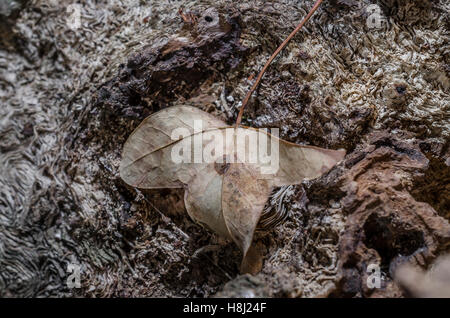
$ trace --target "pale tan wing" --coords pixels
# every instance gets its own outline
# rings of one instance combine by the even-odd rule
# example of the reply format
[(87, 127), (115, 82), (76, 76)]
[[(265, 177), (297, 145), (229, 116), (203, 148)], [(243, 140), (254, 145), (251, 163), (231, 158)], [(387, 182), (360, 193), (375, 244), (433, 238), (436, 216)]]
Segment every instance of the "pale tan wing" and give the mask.
[[(231, 164), (224, 176), (222, 188), (222, 210), (225, 223), (232, 238), (243, 252), (244, 256), (241, 268), (244, 272), (256, 272), (261, 266), (261, 255), (254, 248), (254, 253), (250, 253), (254, 232), (270, 192), (277, 186), (301, 183), (303, 180), (317, 178), (330, 169), (345, 157), (345, 151), (337, 151), (308, 146), (301, 146), (284, 141), (263, 131), (250, 128), (239, 128), (235, 130), (236, 156), (237, 163)], [(262, 137), (268, 137), (267, 142), (271, 144), (269, 156), (264, 159), (260, 156), (261, 150), (259, 146)]]
[(185, 195), (184, 197), (186, 210), (192, 219), (197, 222), (225, 238), (231, 238), (225, 223), (222, 212), (222, 186), (223, 176), (217, 173), (217, 172), (212, 165), (205, 165), (195, 178), (192, 179), (185, 191)]
[(270, 185), (275, 187), (285, 185), (299, 184), (306, 179), (313, 179), (318, 177), (325, 173), (344, 158), (345, 154), (345, 150), (333, 150), (310, 146), (305, 146), (299, 145), (285, 141), (274, 136), (262, 129), (257, 129), (249, 127), (242, 127), (235, 130), (237, 156), (239, 156), (242, 162), (253, 164), (254, 162), (259, 168), (257, 169), (261, 174), (260, 178), (268, 179)]
[(327, 172), (344, 158), (346, 153), (345, 150), (333, 150), (310, 146), (302, 146), (287, 142), (280, 139), (279, 148), (279, 167), (276, 173), (270, 177), (271, 185), (275, 187), (286, 185), (298, 184), (305, 180), (315, 179)]
[[(191, 218), (198, 222), (225, 238), (232, 238), (228, 229), (225, 223), (224, 215), (222, 211), (222, 199), (223, 179), (230, 166), (227, 162), (233, 155), (233, 135), (227, 139), (225, 129), (213, 131), (204, 133), (205, 141), (210, 140), (214, 141), (209, 134), (213, 134), (220, 133), (217, 138), (222, 138), (223, 154), (214, 156), (217, 158), (213, 164), (205, 164), (200, 168), (196, 169), (196, 175), (192, 177), (187, 186), (185, 192), (185, 206)], [(210, 143), (205, 146), (210, 146)]]
[(229, 167), (224, 176), (222, 188), (222, 210), (225, 223), (232, 239), (239, 247), (245, 256), (251, 244), (256, 226), (258, 224), (261, 214), (271, 190), (268, 184), (267, 180), (258, 180), (259, 174), (256, 170), (254, 165), (247, 164), (233, 163)]
[[(257, 158), (258, 170), (261, 174), (260, 178), (268, 179), (270, 185), (274, 187), (286, 185), (298, 184), (305, 180), (317, 178), (328, 171), (345, 157), (345, 150), (335, 150), (327, 149), (311, 146), (303, 146), (288, 142), (270, 134), (261, 129), (248, 128), (240, 128), (236, 130), (236, 137), (239, 141), (245, 138), (252, 141), (246, 143), (244, 147), (238, 148), (238, 152), (246, 161), (252, 163), (248, 158)], [(244, 145), (244, 142), (239, 143)]]
[(185, 143), (187, 146), (192, 145), (192, 137), (175, 140), (171, 139), (173, 131), (178, 128), (184, 128), (192, 134), (194, 133), (194, 121), (201, 120), (203, 130), (211, 130), (218, 128), (227, 127), (224, 122), (201, 110), (190, 106), (177, 106), (164, 109), (146, 118), (134, 131), (125, 143), (122, 154), (122, 160), (120, 166), (120, 176), (126, 183), (132, 186), (142, 188), (180, 188), (194, 175), (196, 170), (201, 168), (203, 164), (177, 164), (172, 161), (172, 147), (177, 143)]
[[(232, 164), (224, 176), (222, 195), (222, 206), (225, 222), (232, 237), (245, 254), (250, 246), (254, 231), (269, 194), (274, 187), (301, 183), (303, 180), (317, 178), (330, 169), (344, 157), (345, 151), (338, 151), (309, 146), (302, 146), (287, 142), (269, 134), (262, 130), (242, 127), (234, 130), (236, 150), (235, 156), (238, 163)], [(260, 143), (266, 143), (270, 150), (266, 152), (265, 160), (261, 154)]]

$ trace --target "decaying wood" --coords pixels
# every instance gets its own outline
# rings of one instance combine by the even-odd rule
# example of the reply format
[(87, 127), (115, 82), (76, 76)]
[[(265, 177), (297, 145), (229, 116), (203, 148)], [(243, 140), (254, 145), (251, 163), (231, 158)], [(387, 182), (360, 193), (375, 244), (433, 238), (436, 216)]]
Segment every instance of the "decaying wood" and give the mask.
[[(184, 296), (207, 297), (215, 296), (352, 297), (406, 296), (414, 292), (426, 294), (427, 290), (413, 291), (405, 278), (394, 279), (396, 269), (407, 266), (429, 270), (439, 256), (448, 253), (449, 187), (450, 158), (448, 24), (449, 3), (445, 1), (394, 0), (370, 1), (324, 1), (310, 20), (271, 65), (247, 106), (241, 124), (257, 128), (278, 127), (281, 139), (298, 144), (348, 150), (343, 162), (318, 179), (274, 190), (264, 210), (265, 221), (275, 220), (272, 213), (286, 211), (286, 220), (267, 234), (256, 232), (253, 240), (259, 248), (254, 253), (265, 255), (257, 276), (239, 275), (240, 251), (186, 218), (183, 191), (179, 189), (134, 190), (124, 185), (119, 174), (122, 147), (133, 130), (149, 115), (178, 104), (191, 105), (232, 126), (237, 118), (240, 104), (267, 59), (312, 7), (314, 1), (185, 1), (183, 11), (189, 21), (183, 21), (178, 1), (71, 1), (29, 0), (0, 25), (0, 281), (0, 296)], [(367, 289), (367, 263), (379, 264), (385, 282), (380, 289)], [(384, 21), (379, 29), (368, 28), (366, 7), (377, 3)], [(67, 287), (67, 264), (81, 265), (81, 289)], [(67, 23), (67, 5), (80, 5), (81, 28), (73, 31)], [(217, 249), (194, 253), (206, 245), (217, 245)]]

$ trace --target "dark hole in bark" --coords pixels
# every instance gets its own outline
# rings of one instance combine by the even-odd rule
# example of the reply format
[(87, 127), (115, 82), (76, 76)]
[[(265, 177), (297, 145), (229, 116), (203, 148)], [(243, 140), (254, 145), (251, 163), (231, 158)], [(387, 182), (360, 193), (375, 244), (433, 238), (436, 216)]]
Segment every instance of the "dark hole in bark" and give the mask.
[(423, 233), (416, 230), (408, 229), (409, 225), (405, 224), (397, 224), (389, 217), (381, 217), (376, 214), (371, 214), (366, 221), (364, 225), (364, 231), (365, 235), (364, 244), (369, 248), (371, 248), (377, 251), (381, 258), (381, 269), (386, 272), (388, 272), (389, 266), (393, 259), (398, 256), (408, 256), (414, 253), (415, 251), (424, 246), (424, 242)]
[(135, 94), (129, 97), (129, 104), (132, 106), (136, 106), (140, 104), (141, 102), (141, 96), (139, 94)]
[(396, 89), (397, 93), (401, 95), (405, 94), (406, 90), (406, 87), (404, 86), (397, 86)]
[(213, 18), (209, 16), (205, 16), (205, 18), (204, 18), (206, 22), (210, 23), (211, 22), (213, 21)]

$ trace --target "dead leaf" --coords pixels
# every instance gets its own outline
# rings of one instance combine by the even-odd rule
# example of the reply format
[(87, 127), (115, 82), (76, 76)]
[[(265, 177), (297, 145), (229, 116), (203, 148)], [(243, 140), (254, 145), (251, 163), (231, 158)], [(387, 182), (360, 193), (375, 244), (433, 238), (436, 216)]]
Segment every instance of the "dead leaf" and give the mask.
[[(302, 146), (287, 142), (261, 130), (245, 127), (230, 127), (215, 117), (194, 107), (186, 106), (177, 106), (164, 109), (146, 118), (130, 136), (124, 146), (120, 168), (120, 176), (129, 185), (143, 189), (168, 188), (185, 188), (185, 208), (192, 219), (222, 236), (233, 240), (243, 252), (243, 270), (260, 267), (251, 263), (258, 263), (253, 254), (246, 259), (247, 254), (252, 243), (253, 235), (267, 200), (274, 187), (301, 183), (303, 180), (316, 178), (329, 170), (346, 155), (344, 150), (330, 150), (309, 146)], [(259, 156), (261, 149), (249, 146), (262, 138), (266, 138), (268, 144), (278, 144), (278, 149), (272, 145), (271, 154), (278, 154), (278, 164), (273, 171), (272, 163)], [(196, 162), (195, 143), (201, 144), (201, 156), (210, 158), (207, 162)], [(189, 162), (174, 162), (174, 153), (181, 156)], [(185, 133), (180, 136), (172, 136), (174, 129), (184, 129)], [(202, 121), (201, 131), (195, 128), (196, 121)], [(223, 152), (212, 150), (219, 145)]]

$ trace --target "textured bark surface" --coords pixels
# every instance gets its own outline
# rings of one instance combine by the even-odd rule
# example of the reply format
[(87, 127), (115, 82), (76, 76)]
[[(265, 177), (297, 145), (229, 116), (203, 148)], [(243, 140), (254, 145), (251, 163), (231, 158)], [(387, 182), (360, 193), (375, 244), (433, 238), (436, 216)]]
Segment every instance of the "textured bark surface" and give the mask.
[[(198, 226), (186, 215), (182, 190), (155, 190), (140, 192), (125, 186), (118, 174), (121, 150), (127, 137), (147, 115), (166, 107), (183, 103), (194, 105), (231, 124), (236, 119), (240, 103), (265, 61), (312, 6), (313, 1), (185, 1), (182, 16), (179, 2), (153, 1), (88, 0), (79, 5), (81, 26), (71, 30), (67, 8), (76, 1), (31, 0), (6, 2), (22, 4), (0, 9), (0, 101), (0, 296), (127, 296), (150, 297), (164, 296), (399, 297), (410, 296), (409, 278), (394, 279), (397, 267), (407, 264), (424, 270), (430, 268), (437, 257), (450, 251), (450, 167), (450, 119), (448, 33), (449, 1), (390, 0), (374, 1), (325, 1), (319, 10), (270, 67), (244, 114), (243, 125), (280, 128), (280, 138), (298, 143), (348, 151), (345, 160), (321, 179), (275, 190), (267, 204), (264, 222), (282, 223), (272, 231), (257, 233), (257, 243), (264, 256), (262, 271), (257, 276), (239, 275), (240, 249)], [(378, 29), (369, 29), (366, 22), (369, 16), (366, 7), (377, 3), (386, 22)], [(380, 289), (367, 288), (368, 265), (379, 264), (383, 279)], [(67, 287), (67, 264), (81, 265), (81, 288)]]

